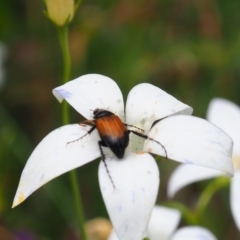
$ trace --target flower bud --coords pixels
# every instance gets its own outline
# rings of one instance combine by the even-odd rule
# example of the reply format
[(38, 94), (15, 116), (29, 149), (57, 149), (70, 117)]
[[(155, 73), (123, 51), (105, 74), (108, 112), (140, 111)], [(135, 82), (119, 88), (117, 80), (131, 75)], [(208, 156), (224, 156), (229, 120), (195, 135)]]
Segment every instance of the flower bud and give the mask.
[(56, 25), (61, 26), (62, 26), (71, 21), (73, 17), (74, 13), (74, 0), (45, 0), (45, 3), (47, 7), (47, 14), (48, 16)]

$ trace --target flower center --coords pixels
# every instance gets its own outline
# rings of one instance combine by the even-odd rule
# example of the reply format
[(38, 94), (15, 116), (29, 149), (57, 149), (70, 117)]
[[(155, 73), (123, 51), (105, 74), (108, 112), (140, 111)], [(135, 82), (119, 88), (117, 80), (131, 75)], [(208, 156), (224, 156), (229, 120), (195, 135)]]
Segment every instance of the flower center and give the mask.
[[(145, 139), (142, 137), (135, 135), (137, 134), (131, 133), (129, 136), (130, 139), (129, 144), (128, 149), (130, 152), (134, 152), (136, 153), (138, 152), (142, 152)], [(129, 130), (133, 130), (133, 131), (143, 134), (147, 134), (143, 131), (141, 131), (141, 126), (137, 126), (133, 127), (129, 127)]]

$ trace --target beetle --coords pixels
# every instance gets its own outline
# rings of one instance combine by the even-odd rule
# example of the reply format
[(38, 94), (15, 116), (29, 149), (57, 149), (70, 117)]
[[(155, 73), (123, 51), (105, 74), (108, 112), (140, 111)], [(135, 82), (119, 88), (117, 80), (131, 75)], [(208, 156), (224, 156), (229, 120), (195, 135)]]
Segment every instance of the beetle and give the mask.
[[(72, 142), (78, 141), (95, 130), (96, 128), (101, 139), (98, 143), (101, 155), (109, 176), (114, 187), (114, 184), (111, 177), (106, 164), (105, 160), (105, 156), (102, 147), (109, 147), (118, 159), (123, 159), (125, 151), (129, 143), (129, 134), (132, 133), (140, 137), (153, 141), (157, 143), (164, 149), (167, 160), (167, 152), (164, 146), (159, 142), (153, 139), (148, 137), (148, 136), (142, 133), (145, 131), (135, 126), (124, 123), (121, 120), (118, 116), (108, 110), (96, 108), (93, 112), (93, 120), (84, 120), (78, 124), (82, 125), (86, 124), (92, 126), (88, 132), (81, 137), (73, 141)], [(132, 127), (137, 129), (141, 131), (130, 130), (126, 127)]]

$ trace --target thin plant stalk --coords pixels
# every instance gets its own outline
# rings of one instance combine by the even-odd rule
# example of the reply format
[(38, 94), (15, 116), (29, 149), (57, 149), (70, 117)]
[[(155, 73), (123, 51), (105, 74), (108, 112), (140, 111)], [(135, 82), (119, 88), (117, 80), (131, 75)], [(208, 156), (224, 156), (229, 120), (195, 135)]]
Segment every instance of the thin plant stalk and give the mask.
[[(77, 173), (75, 169), (70, 172), (70, 179), (72, 187), (73, 194), (76, 207), (76, 211), (77, 213), (80, 236), (82, 240), (87, 240), (86, 234), (84, 226), (85, 221), (82, 202), (79, 189), (79, 185), (77, 177)], [(71, 63), (69, 50), (68, 37), (68, 30), (67, 26), (62, 26), (64, 27), (59, 27), (59, 36), (60, 46), (62, 51), (63, 57), (63, 79), (62, 83), (64, 84), (69, 81), (70, 77), (71, 67)], [(64, 125), (69, 124), (69, 109), (68, 105), (66, 101), (63, 102), (62, 113), (62, 121)]]
[(202, 217), (209, 203), (210, 203), (213, 196), (217, 191), (228, 186), (229, 186), (230, 179), (226, 177), (218, 177), (210, 182), (203, 191), (198, 200), (194, 209), (194, 210), (189, 209), (188, 207), (183, 204), (177, 202), (173, 202), (173, 201), (165, 203), (165, 206), (172, 207), (178, 209), (181, 213), (183, 217), (187, 224), (192, 225), (196, 225), (200, 224), (201, 220)]
[(226, 177), (219, 177), (211, 181), (203, 191), (196, 205), (197, 217), (199, 219), (201, 218), (208, 205), (211, 201), (211, 199), (216, 192), (220, 189), (229, 186), (230, 179)]

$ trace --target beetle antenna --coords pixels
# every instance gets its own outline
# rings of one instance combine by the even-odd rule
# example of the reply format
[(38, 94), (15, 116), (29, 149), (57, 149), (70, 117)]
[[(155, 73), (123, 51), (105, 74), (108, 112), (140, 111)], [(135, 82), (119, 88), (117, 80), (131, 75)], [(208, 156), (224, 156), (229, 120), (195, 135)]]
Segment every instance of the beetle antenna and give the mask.
[(100, 140), (98, 143), (102, 158), (104, 164), (108, 175), (112, 184), (114, 189), (116, 189), (115, 185), (111, 176), (109, 170), (107, 166), (105, 155), (103, 152), (102, 147), (102, 143)]
[(149, 137), (148, 136), (138, 132), (132, 130), (128, 130), (129, 134), (131, 132), (138, 136), (143, 138), (146, 139), (153, 141), (159, 144), (164, 150), (165, 154), (165, 158), (168, 159), (168, 157), (166, 149), (161, 143)]
[(149, 129), (152, 129), (154, 125), (161, 121), (162, 120), (168, 117), (167, 115), (166, 117), (164, 117), (153, 122), (151, 128)]

